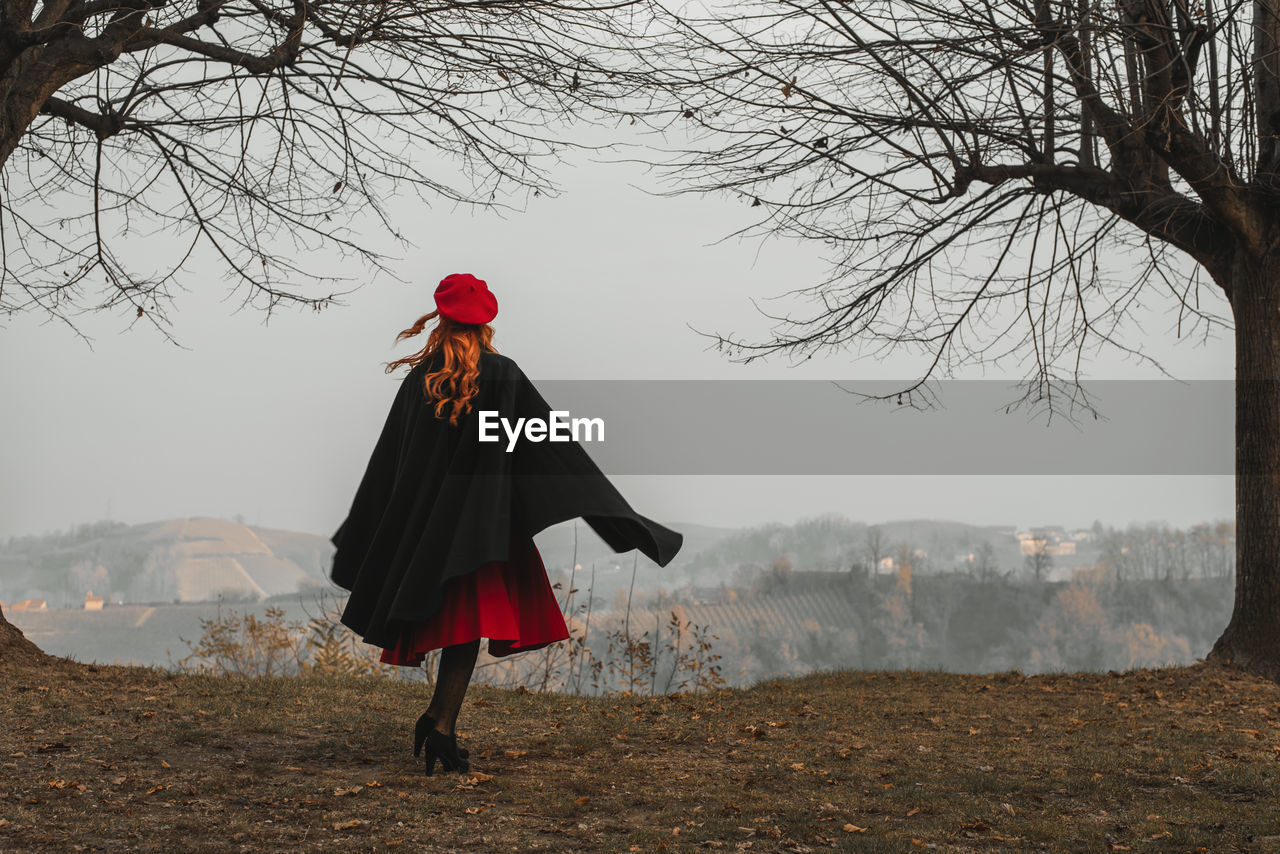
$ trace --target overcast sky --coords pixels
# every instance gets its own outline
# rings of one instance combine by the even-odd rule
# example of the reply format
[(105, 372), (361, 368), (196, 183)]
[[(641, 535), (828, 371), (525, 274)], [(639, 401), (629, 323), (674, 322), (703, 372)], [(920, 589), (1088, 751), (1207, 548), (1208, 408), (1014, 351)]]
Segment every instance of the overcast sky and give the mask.
[[(197, 514), (328, 535), (341, 523), (399, 380), (383, 373), (382, 363), (421, 347), (421, 338), (393, 347), (394, 334), (431, 309), (434, 284), (448, 272), (471, 272), (487, 280), (499, 300), (495, 344), (535, 379), (911, 379), (921, 369), (918, 356), (875, 362), (832, 356), (793, 367), (784, 359), (744, 366), (732, 363), (695, 330), (763, 336), (770, 327), (752, 300), (778, 314), (795, 303), (767, 299), (818, 280), (827, 271), (818, 246), (780, 241), (718, 241), (751, 219), (745, 205), (713, 198), (653, 198), (634, 185), (657, 188), (635, 168), (577, 158), (557, 174), (566, 192), (560, 197), (535, 199), (523, 214), (477, 214), (405, 200), (391, 206), (416, 245), (392, 264), (406, 283), (375, 279), (324, 312), (282, 310), (265, 324), (218, 275), (187, 277), (191, 290), (178, 301), (173, 331), (182, 349), (127, 315), (84, 316), (77, 325), (94, 339), (92, 349), (60, 325), (35, 315), (8, 317), (0, 328), (0, 389), (5, 413), (0, 455), (0, 535), (43, 532), (108, 517), (132, 523)], [(1165, 520), (1178, 526), (1234, 516), (1231, 476), (841, 476), (618, 476), (615, 481), (637, 510), (665, 522), (746, 525), (833, 513), (871, 522), (924, 516), (987, 524), (1079, 526)], [(1232, 366), (1231, 336), (1207, 343), (1176, 339), (1169, 301), (1155, 298), (1140, 320), (1139, 344), (1179, 379), (1230, 379)], [(1092, 363), (1086, 373), (1096, 378), (1156, 378), (1152, 369), (1110, 356)], [(1016, 380), (1025, 372), (1011, 363), (1006, 374)], [(801, 429), (777, 441), (804, 441)]]

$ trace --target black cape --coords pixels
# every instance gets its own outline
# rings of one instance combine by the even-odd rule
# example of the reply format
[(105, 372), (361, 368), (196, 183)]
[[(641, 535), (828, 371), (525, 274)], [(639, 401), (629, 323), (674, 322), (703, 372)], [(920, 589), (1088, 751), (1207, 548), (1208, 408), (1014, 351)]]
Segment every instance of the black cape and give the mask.
[(548, 526), (580, 516), (616, 553), (636, 548), (662, 567), (670, 562), (682, 545), (682, 535), (635, 512), (577, 442), (530, 441), (522, 435), (509, 453), (506, 433), (498, 427), (499, 442), (479, 442), (479, 412), (495, 411), (514, 425), (517, 417), (549, 419), (550, 407), (512, 358), (488, 352), (481, 354), (478, 393), (456, 426), (436, 417), (424, 388), (424, 374), (439, 367), (439, 354), (418, 365), (403, 378), (347, 517), (330, 540), (336, 547), (330, 577), (350, 594), (340, 620), (368, 643), (390, 649), (403, 629), (432, 617), (440, 608), (444, 581), (473, 571), (488, 562), (508, 560), (510, 544), (517, 538), (530, 538)]

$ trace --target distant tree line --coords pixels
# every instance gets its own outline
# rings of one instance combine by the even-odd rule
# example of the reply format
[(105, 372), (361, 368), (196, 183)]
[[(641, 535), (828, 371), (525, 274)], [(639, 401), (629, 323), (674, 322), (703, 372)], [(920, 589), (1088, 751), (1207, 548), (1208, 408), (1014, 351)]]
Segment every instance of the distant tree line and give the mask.
[[(1232, 579), (1193, 576), (1168, 582), (1161, 578), (1117, 578), (1114, 571), (1100, 567), (1082, 571), (1070, 581), (1038, 581), (1013, 572), (983, 576), (967, 572), (915, 573), (908, 561), (891, 573), (876, 574), (795, 571), (780, 560), (742, 588), (726, 587), (718, 600), (693, 600), (688, 590), (664, 591), (633, 607), (631, 620), (648, 626), (670, 611), (710, 629), (729, 684), (741, 686), (776, 676), (797, 675), (821, 669), (940, 669), (955, 672), (984, 673), (1018, 669), (1024, 672), (1099, 671), (1191, 663), (1206, 654), (1231, 611)], [(825, 617), (811, 610), (819, 601)]]
[(16, 536), (10, 535), (0, 545), (0, 550), (8, 553), (21, 554), (44, 552), (77, 545), (118, 532), (128, 529), (129, 525), (123, 522), (107, 520), (72, 525), (64, 531), (60, 529), (48, 533)]
[[(647, 594), (638, 607), (656, 614), (672, 609), (710, 627), (732, 684), (826, 668), (888, 669), (937, 668), (959, 672), (1097, 670), (1189, 663), (1207, 653), (1230, 613), (1235, 552), (1234, 527), (1230, 522), (1201, 523), (1184, 529), (1161, 523), (1132, 524), (1120, 529), (1096, 524), (1077, 555), (1054, 558), (1042, 554), (1039, 572), (1014, 538), (1004, 533), (966, 544), (965, 561), (953, 561), (958, 544), (929, 536), (932, 553), (887, 535), (890, 526), (871, 526), (830, 517), (793, 526), (772, 525), (746, 531), (693, 558), (707, 572), (720, 571), (726, 578), (718, 588), (692, 584)], [(805, 607), (816, 601), (840, 603), (838, 619), (817, 620)], [(1071, 579), (1050, 580), (1051, 560), (1072, 560), (1076, 565)], [(892, 569), (873, 571), (883, 558), (893, 558)]]
[(1045, 578), (1054, 566), (1103, 567), (1121, 580), (1181, 580), (1195, 577), (1228, 578), (1235, 574), (1235, 527), (1232, 521), (1205, 522), (1183, 529), (1160, 522), (1111, 527), (1095, 521), (1086, 540), (1078, 541), (1075, 555), (1055, 557), (1049, 549), (1025, 555), (1015, 537), (987, 528), (963, 526), (956, 533), (944, 530), (949, 523), (917, 523), (926, 533), (913, 537), (892, 536), (897, 524), (871, 525), (834, 516), (823, 516), (788, 526), (775, 523), (746, 529), (692, 557), (688, 571), (698, 585), (714, 577), (727, 586), (746, 587), (771, 574), (781, 580), (788, 571), (837, 571), (875, 575), (887, 557), (895, 567), (908, 560), (916, 574), (959, 573), (984, 581), (1014, 577)]
[(1143, 579), (1167, 581), (1183, 580), (1193, 577), (1228, 578), (1235, 574), (1235, 524), (1225, 522), (1202, 523), (1185, 530), (1162, 524), (1132, 525), (1122, 530), (1107, 529), (1102, 538), (1100, 565), (1114, 573), (1118, 580)]

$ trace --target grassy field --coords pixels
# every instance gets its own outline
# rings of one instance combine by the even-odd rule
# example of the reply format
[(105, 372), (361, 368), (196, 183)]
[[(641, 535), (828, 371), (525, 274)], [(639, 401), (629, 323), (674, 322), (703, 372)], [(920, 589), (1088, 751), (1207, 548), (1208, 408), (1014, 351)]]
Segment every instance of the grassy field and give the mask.
[(0, 663), (0, 851), (497, 851), (813, 850), (902, 851), (1280, 851), (1280, 685), (1205, 666), (1106, 675), (970, 676), (914, 672), (828, 672), (700, 695), (582, 698), (473, 687), (459, 723), (460, 739), (472, 752), (472, 773), (427, 777), (411, 754), (410, 727), (426, 702), (421, 686), (376, 679), (236, 680), (56, 661), (50, 664)]

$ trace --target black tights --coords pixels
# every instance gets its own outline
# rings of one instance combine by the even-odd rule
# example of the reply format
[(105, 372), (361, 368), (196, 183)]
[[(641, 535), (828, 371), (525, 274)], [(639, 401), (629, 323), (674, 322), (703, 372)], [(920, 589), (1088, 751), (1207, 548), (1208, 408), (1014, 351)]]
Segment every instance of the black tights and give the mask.
[(434, 692), (427, 711), (435, 721), (435, 729), (449, 735), (454, 734), (457, 720), (465, 694), (472, 676), (480, 645), (480, 638), (471, 642), (447, 646), (441, 650), (437, 677)]

